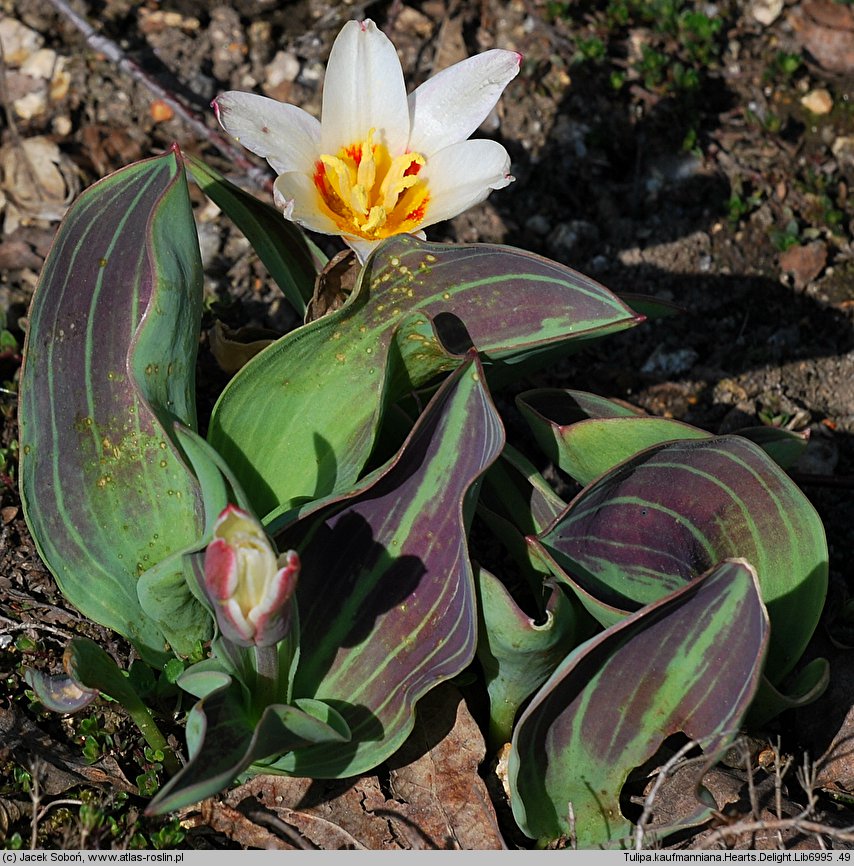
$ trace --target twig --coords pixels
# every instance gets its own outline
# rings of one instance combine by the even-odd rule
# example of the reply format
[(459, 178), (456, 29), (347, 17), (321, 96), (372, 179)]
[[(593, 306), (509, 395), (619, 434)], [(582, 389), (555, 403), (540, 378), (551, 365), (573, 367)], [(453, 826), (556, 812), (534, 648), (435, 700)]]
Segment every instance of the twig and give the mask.
[(261, 192), (270, 193), (272, 189), (272, 180), (268, 172), (258, 167), (245, 156), (244, 152), (207, 125), (200, 115), (187, 105), (177, 95), (165, 88), (139, 65), (128, 57), (118, 44), (101, 34), (97, 33), (87, 20), (73, 10), (65, 0), (49, 0), (54, 9), (72, 23), (84, 37), (88, 45), (95, 51), (102, 54), (122, 71), (129, 75), (170, 107), (191, 129), (200, 139), (209, 141), (220, 153), (244, 173)]
[(645, 799), (642, 813), (636, 825), (635, 832), (635, 850), (639, 851), (643, 849), (645, 831), (651, 817), (654, 804), (661, 787), (671, 773), (682, 760), (686, 754), (695, 748), (701, 746), (701, 742), (696, 740), (690, 740), (683, 745), (664, 765), (659, 772), (652, 788)]
[(46, 624), (36, 623), (18, 623), (5, 617), (0, 614), (0, 634), (18, 631), (34, 630), (48, 632), (61, 638), (66, 641), (72, 639), (74, 635)]
[(568, 847), (572, 850), (577, 850), (578, 843), (577, 839), (576, 818), (572, 802), (570, 801), (567, 808), (568, 816)]
[(737, 823), (720, 827), (712, 831), (710, 835), (703, 841), (703, 848), (710, 848), (715, 843), (724, 841), (728, 837), (763, 831), (767, 832), (787, 830), (794, 830), (801, 833), (810, 833), (819, 836), (827, 835), (837, 841), (848, 842), (854, 842), (854, 825), (839, 829), (834, 828), (815, 820), (807, 818), (808, 810), (804, 809), (799, 815), (787, 819), (769, 820), (759, 820)]

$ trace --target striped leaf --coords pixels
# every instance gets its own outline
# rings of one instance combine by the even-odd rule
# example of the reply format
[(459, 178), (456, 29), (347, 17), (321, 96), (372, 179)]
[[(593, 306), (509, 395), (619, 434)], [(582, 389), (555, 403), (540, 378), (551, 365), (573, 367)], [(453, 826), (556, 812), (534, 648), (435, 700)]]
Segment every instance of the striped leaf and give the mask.
[[(713, 755), (731, 740), (756, 690), (768, 639), (768, 620), (751, 566), (743, 560), (729, 560), (582, 644), (564, 660), (521, 716), (514, 734), (509, 766), (512, 808), (518, 824), (530, 837), (548, 841), (574, 831), (579, 849), (603, 846), (628, 836), (632, 826), (620, 809), (620, 794), (630, 771), (650, 760), (667, 737), (680, 732), (701, 743), (706, 754)], [(572, 805), (575, 823), (570, 828), (568, 804)]]
[(272, 766), (277, 771), (316, 777), (348, 776), (371, 768), (394, 752), (412, 729), (415, 702), (432, 687), (460, 672), (474, 657), (476, 638), (476, 610), (473, 571), (468, 557), (466, 536), (471, 514), (470, 490), (502, 450), (503, 428), (483, 382), (480, 364), (470, 359), (446, 381), (423, 413), (399, 454), (344, 499), (328, 504), (283, 530), (277, 538), (280, 549), (296, 547), (303, 565), (297, 590), (301, 634), (300, 661), (294, 684), (294, 696), (320, 699), (339, 711), (352, 731), (351, 745), (317, 746), (286, 755)]
[[(572, 270), (519, 250), (489, 245), (450, 246), (426, 243), (406, 235), (387, 240), (365, 265), (353, 295), (344, 307), (287, 335), (254, 358), (229, 383), (213, 412), (208, 439), (233, 468), (260, 515), (347, 488), (357, 479), (370, 453), (383, 408), (411, 389), (459, 366), (464, 352), (472, 342), (487, 362), (507, 365), (568, 341), (607, 334), (636, 324), (639, 317), (603, 287)], [(264, 394), (264, 412), (257, 411), (258, 394)]]
[(556, 575), (567, 581), (594, 616), (606, 625), (671, 592), (725, 558), (742, 557), (754, 564), (773, 627), (767, 674), (772, 683), (778, 683), (800, 657), (817, 624), (827, 589), (827, 548), (822, 522), (800, 490), (759, 447), (739, 436), (724, 436), (655, 446), (637, 454), (584, 489), (557, 520), (533, 542), (549, 560)]
[(199, 488), (170, 435), (174, 419), (195, 427), (194, 374), (201, 308), (202, 271), (185, 176), (176, 148), (165, 154), (124, 168), (87, 189), (71, 207), (54, 241), (33, 299), (21, 387), (20, 420), (21, 454), (21, 491), (27, 520), (39, 551), (68, 599), (87, 616), (127, 636), (148, 658), (163, 654), (167, 640), (185, 650), (209, 631), (207, 613), (187, 598), (179, 628), (167, 635), (168, 625), (146, 615), (137, 599), (137, 581), (144, 572), (197, 540), (204, 523)]

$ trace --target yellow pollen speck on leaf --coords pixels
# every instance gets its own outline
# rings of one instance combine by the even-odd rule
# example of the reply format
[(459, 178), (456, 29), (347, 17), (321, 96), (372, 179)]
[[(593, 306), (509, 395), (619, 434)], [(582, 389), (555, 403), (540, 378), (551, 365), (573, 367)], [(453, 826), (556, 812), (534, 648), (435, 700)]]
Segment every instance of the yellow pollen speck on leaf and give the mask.
[(421, 153), (411, 152), (392, 157), (384, 143), (374, 141), (375, 130), (371, 129), (364, 140), (342, 147), (336, 155), (322, 154), (315, 164), (313, 178), (320, 208), (335, 224), (343, 234), (370, 240), (379, 240), (399, 233), (414, 232), (424, 220), (429, 200), (428, 182), (417, 175), (427, 162)]

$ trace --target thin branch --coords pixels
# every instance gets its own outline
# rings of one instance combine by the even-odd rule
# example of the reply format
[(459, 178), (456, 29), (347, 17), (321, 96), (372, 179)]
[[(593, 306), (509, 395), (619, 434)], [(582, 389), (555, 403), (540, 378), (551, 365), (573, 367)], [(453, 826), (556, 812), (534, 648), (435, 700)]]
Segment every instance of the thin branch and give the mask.
[[(690, 740), (683, 745), (663, 766), (658, 773), (655, 783), (645, 799), (642, 813), (636, 825), (635, 832), (635, 850), (639, 851), (643, 849), (644, 835), (650, 820), (656, 798), (663, 784), (666, 780), (683, 760), (686, 755), (695, 748), (702, 746), (702, 741)], [(702, 760), (708, 761), (708, 756), (703, 756)], [(686, 761), (683, 763), (691, 763), (694, 761)]]
[(24, 623), (19, 623), (0, 615), (0, 634), (30, 630), (47, 632), (57, 636), (68, 642), (75, 636), (73, 634), (51, 626), (46, 624), (32, 622)]
[(708, 849), (717, 842), (723, 842), (727, 837), (738, 836), (748, 833), (794, 830), (803, 834), (811, 833), (820, 837), (824, 835), (829, 836), (836, 841), (847, 842), (854, 842), (854, 825), (839, 829), (834, 828), (818, 821), (807, 818), (808, 810), (805, 810), (798, 815), (787, 819), (746, 821), (720, 827), (712, 831), (710, 835), (703, 840), (703, 847)]
[(245, 156), (245, 152), (207, 125), (203, 118), (174, 93), (164, 87), (137, 63), (129, 58), (117, 43), (97, 32), (84, 17), (75, 12), (65, 0), (49, 0), (54, 9), (72, 23), (84, 37), (90, 48), (103, 55), (122, 71), (147, 88), (152, 94), (165, 103), (186, 123), (198, 138), (208, 141), (226, 158), (244, 173), (259, 190), (269, 194), (272, 188), (272, 180), (268, 172), (258, 167)]

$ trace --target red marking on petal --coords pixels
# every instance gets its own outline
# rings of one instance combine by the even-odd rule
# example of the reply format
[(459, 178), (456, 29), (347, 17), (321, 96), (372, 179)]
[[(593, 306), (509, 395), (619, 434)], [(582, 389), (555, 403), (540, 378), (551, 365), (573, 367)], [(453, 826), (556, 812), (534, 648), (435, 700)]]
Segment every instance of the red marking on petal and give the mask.
[(313, 181), (316, 188), (324, 197), (328, 196), (329, 191), (325, 181), (326, 173), (326, 169), (322, 161), (318, 160), (315, 164), (313, 176)]
[(204, 560), (205, 582), (206, 591), (213, 601), (225, 601), (233, 595), (236, 587), (236, 554), (233, 548), (223, 539), (215, 539), (207, 547)]
[(343, 148), (343, 153), (355, 162), (356, 167), (359, 167), (362, 157), (362, 148), (361, 144), (355, 144)]
[(413, 160), (404, 172), (404, 176), (410, 176), (417, 175), (420, 171), (422, 167), (420, 163), (415, 160)]
[(424, 218), (426, 211), (426, 201), (408, 213), (404, 218), (404, 222), (420, 222)]
[(251, 519), (250, 515), (239, 507), (231, 503), (229, 503), (220, 513), (215, 522), (213, 529), (214, 537), (216, 535), (219, 529), (229, 517), (234, 516), (244, 519)]

